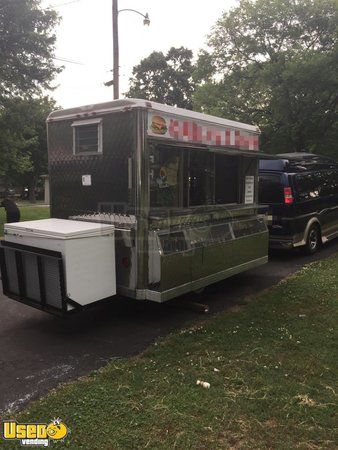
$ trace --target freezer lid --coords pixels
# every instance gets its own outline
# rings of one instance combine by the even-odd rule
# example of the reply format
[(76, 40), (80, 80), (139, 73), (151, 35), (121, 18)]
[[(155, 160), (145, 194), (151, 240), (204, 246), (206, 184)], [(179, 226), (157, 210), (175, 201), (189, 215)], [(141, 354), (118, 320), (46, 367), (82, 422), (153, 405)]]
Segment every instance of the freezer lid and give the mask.
[(68, 239), (78, 237), (90, 237), (110, 234), (114, 232), (114, 226), (105, 224), (79, 221), (51, 218), (53, 219), (46, 219), (31, 221), (6, 224), (4, 225), (5, 234), (21, 234), (27, 236), (58, 238), (59, 239)]

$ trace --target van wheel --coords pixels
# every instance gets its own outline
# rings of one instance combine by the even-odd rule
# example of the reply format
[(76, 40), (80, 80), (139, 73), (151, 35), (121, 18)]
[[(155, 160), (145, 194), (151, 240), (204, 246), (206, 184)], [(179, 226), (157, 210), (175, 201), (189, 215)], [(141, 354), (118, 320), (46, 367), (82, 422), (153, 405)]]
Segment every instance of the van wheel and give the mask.
[(204, 287), (197, 289), (193, 291), (196, 295), (197, 293), (197, 295), (202, 293), (205, 289)]
[(321, 242), (321, 235), (319, 226), (315, 224), (313, 224), (310, 228), (308, 234), (306, 243), (304, 249), (305, 254), (309, 255), (313, 254), (319, 249)]

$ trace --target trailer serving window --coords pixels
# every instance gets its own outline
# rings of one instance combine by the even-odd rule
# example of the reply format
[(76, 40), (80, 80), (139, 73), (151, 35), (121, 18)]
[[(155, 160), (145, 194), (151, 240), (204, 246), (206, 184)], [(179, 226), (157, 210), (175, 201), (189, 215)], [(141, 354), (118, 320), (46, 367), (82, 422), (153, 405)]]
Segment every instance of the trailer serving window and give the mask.
[(184, 181), (186, 190), (188, 190), (188, 200), (186, 206), (191, 206), (210, 205), (214, 204), (214, 188), (215, 168), (214, 155), (209, 153), (204, 150), (193, 150), (188, 151), (187, 169), (185, 173)]
[(152, 147), (150, 155), (150, 207), (165, 207), (178, 208), (207, 205), (224, 204), (236, 204), (241, 202), (240, 195), (240, 178), (241, 157), (211, 152), (205, 149), (187, 148), (157, 145)]
[(153, 147), (153, 151), (150, 157), (150, 203), (152, 207), (179, 207), (183, 206), (182, 173), (183, 167), (183, 158), (181, 148), (161, 147)]
[(220, 154), (215, 154), (215, 204), (226, 204), (239, 203), (240, 201), (239, 194), (240, 196), (239, 187), (239, 169), (240, 157)]
[(85, 120), (77, 121), (72, 124), (73, 130), (73, 154), (91, 154), (102, 153), (102, 119), (91, 119), (89, 120)]

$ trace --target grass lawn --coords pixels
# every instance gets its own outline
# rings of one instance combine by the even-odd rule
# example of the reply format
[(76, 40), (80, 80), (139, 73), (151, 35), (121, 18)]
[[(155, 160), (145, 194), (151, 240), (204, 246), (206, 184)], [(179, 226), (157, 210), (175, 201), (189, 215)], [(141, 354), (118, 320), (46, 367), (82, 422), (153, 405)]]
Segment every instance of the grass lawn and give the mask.
[[(63, 386), (40, 401), (34, 403), (23, 413), (11, 417), (17, 421), (48, 422), (55, 417), (61, 417), (71, 430), (64, 442), (55, 443), (55, 448), (86, 449), (204, 449), (337, 449), (337, 383), (338, 364), (337, 343), (338, 282), (338, 256), (324, 261), (305, 267), (298, 275), (255, 297), (247, 300), (246, 304), (179, 331), (153, 345), (142, 355), (128, 359), (117, 359), (105, 368), (71, 384)], [(195, 384), (197, 380), (207, 381), (211, 385), (209, 390)], [(2, 448), (14, 448), (9, 443)]]
[[(26, 221), (42, 219), (49, 218), (50, 216), (50, 212), (49, 207), (41, 206), (25, 206), (23, 207), (19, 206), (20, 211), (21, 215), (21, 221)], [(0, 208), (0, 236), (3, 236), (3, 226), (6, 221), (6, 213), (4, 208)]]

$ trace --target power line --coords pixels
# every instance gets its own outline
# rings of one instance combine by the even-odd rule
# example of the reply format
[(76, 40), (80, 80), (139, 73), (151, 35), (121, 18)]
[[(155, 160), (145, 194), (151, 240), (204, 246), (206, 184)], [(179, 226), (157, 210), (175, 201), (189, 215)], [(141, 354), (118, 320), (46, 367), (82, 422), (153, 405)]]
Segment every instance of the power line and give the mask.
[(55, 57), (52, 59), (59, 61), (73, 64), (80, 65), (84, 65), (84, 63), (77, 61), (72, 60), (67, 58)]
[(82, 0), (71, 0), (71, 1), (64, 3), (53, 5), (48, 6), (51, 8), (57, 8), (68, 5), (75, 3), (77, 3)]

